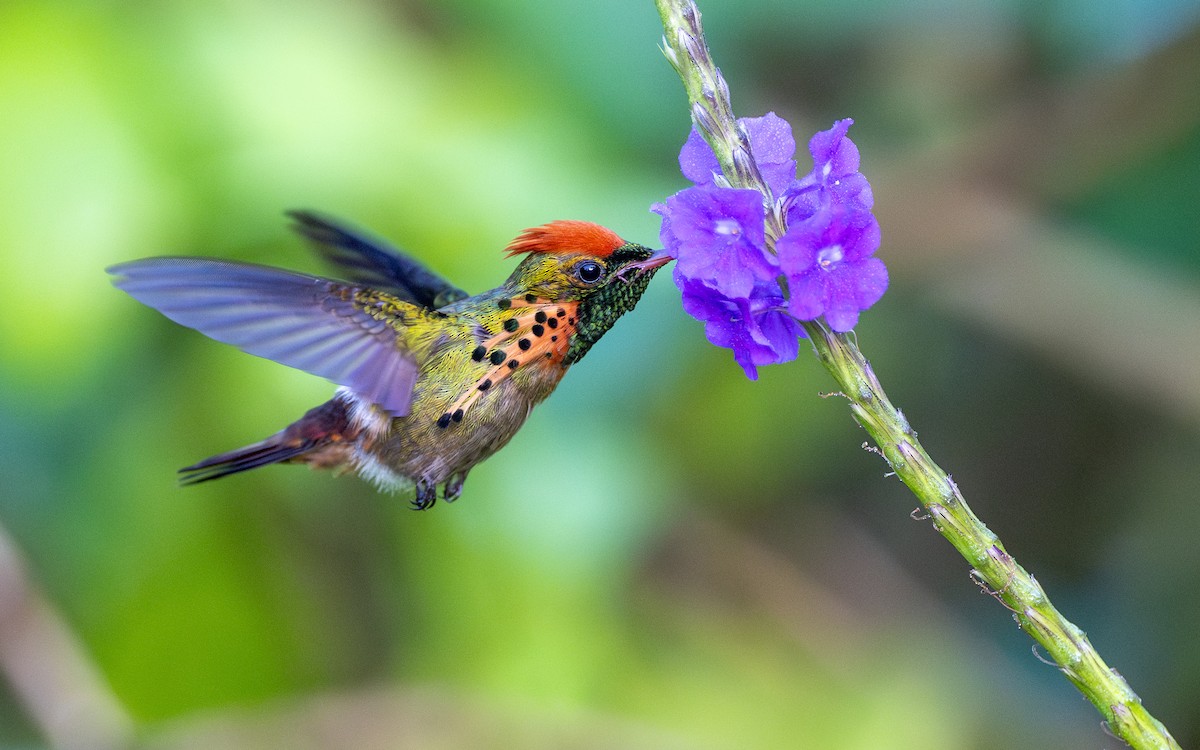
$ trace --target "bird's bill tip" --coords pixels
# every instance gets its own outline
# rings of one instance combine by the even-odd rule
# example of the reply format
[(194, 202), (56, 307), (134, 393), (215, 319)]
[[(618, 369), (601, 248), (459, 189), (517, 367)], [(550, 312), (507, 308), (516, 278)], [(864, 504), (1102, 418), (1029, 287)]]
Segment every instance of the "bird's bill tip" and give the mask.
[(658, 268), (675, 259), (674, 256), (670, 255), (667, 250), (658, 250), (648, 258), (644, 260), (631, 263), (621, 269), (620, 275), (626, 281)]

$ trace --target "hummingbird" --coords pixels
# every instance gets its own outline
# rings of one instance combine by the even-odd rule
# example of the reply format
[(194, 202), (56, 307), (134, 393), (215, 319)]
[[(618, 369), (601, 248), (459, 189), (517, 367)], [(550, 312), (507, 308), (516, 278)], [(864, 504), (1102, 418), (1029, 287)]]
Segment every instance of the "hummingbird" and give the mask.
[(555, 221), (522, 231), (504, 250), (521, 261), (501, 286), (471, 297), (407, 254), (334, 220), (309, 211), (292, 211), (293, 228), (344, 276), (344, 281), (265, 266), (203, 257), (153, 257), (108, 267), (115, 286), (174, 321), (241, 350), (328, 379), (339, 386), (332, 398), (268, 438), (179, 469), (182, 484), (195, 484), (275, 463), (300, 463), (341, 473), (353, 471), (383, 490), (413, 489), (413, 509), (428, 510), (440, 496), (448, 503), (460, 497), (469, 470), (504, 446), (524, 423), (532, 408), (551, 394), (566, 373), (640, 299), (657, 269), (669, 260), (597, 224), (583, 221)]

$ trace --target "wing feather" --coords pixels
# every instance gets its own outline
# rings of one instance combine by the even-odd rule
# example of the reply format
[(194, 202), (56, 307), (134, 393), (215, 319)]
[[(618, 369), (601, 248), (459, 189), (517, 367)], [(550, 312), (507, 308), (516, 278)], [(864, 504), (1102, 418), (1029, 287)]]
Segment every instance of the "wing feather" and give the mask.
[[(408, 415), (419, 367), (414, 357), (402, 348), (403, 340), (386, 320), (377, 319), (353, 303), (354, 294), (362, 288), (328, 279), (262, 266), (202, 258), (161, 257), (118, 264), (108, 269), (117, 287), (176, 322), (249, 353), (323, 377), (348, 388), (396, 416)], [(411, 306), (397, 299), (393, 304), (400, 308)], [(423, 309), (412, 305), (413, 315), (423, 314)]]
[(306, 238), (321, 257), (343, 271), (352, 281), (390, 292), (401, 299), (435, 309), (467, 297), (466, 293), (409, 256), (381, 241), (367, 236), (331, 219), (309, 211), (292, 211), (287, 214), (295, 221), (293, 229)]

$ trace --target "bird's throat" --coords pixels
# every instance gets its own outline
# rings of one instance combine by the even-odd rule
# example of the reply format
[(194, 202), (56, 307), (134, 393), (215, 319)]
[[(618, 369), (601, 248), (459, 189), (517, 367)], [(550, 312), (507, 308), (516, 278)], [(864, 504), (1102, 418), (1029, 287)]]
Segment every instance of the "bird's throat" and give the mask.
[[(563, 360), (564, 367), (579, 361), (590, 349), (615, 323), (624, 314), (632, 310), (640, 300), (658, 267), (651, 267), (628, 278), (614, 280), (580, 303), (577, 313), (578, 322), (569, 348)], [(647, 250), (644, 255), (650, 256)]]
[(477, 362), (485, 362), (490, 365), (482, 377), (456, 399), (438, 421), (439, 426), (445, 428), (464, 419), (468, 411), (483, 397), (502, 382), (519, 371), (527, 371), (532, 368), (563, 370), (579, 322), (577, 302), (556, 302), (527, 296), (504, 301), (503, 307), (512, 311), (511, 315), (505, 318), (499, 330), (472, 351), (471, 358)]

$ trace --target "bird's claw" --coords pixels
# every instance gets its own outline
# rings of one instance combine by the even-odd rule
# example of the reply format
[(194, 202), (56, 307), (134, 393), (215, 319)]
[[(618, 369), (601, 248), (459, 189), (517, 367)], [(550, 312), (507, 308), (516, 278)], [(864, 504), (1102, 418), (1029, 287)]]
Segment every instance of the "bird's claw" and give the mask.
[(430, 483), (423, 481), (419, 481), (416, 485), (416, 493), (410, 505), (413, 510), (423, 511), (432, 507), (436, 503), (437, 497), (436, 486)]
[(461, 472), (453, 475), (450, 478), (445, 484), (443, 490), (443, 499), (448, 503), (452, 503), (460, 497), (462, 492), (466, 476), (466, 472)]

